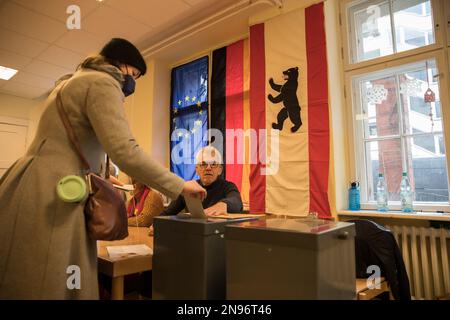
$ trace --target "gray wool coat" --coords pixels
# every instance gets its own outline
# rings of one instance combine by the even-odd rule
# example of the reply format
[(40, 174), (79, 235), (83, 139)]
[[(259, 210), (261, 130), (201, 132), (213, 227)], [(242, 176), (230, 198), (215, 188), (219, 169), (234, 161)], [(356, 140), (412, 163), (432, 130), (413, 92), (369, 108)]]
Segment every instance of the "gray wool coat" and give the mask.
[[(61, 87), (61, 82), (46, 100), (46, 108), (41, 118), (35, 138), (25, 155), (14, 163), (0, 180), (0, 299), (98, 299), (97, 264), (97, 253), (96, 242), (89, 238), (85, 228), (84, 203), (65, 203), (58, 198), (56, 192), (57, 182), (66, 175), (81, 175), (81, 164), (70, 144), (56, 107), (56, 93)], [(62, 101), (85, 155), (93, 171), (98, 172), (104, 167), (105, 152), (127, 174), (173, 198), (181, 193), (184, 181), (157, 163), (139, 147), (129, 128), (123, 106), (124, 97), (121, 88), (122, 77), (118, 69), (105, 63), (101, 58), (94, 58), (67, 80), (62, 93)], [(81, 289), (69, 289), (70, 276), (74, 274), (70, 266), (79, 266)]]

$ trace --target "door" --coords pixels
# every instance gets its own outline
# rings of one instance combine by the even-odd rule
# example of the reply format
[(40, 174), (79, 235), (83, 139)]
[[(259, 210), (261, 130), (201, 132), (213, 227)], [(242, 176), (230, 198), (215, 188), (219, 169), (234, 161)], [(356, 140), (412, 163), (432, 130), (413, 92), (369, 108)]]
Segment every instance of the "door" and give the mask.
[(12, 164), (26, 152), (27, 125), (11, 123), (12, 121), (9, 121), (10, 123), (7, 123), (0, 121), (0, 178)]

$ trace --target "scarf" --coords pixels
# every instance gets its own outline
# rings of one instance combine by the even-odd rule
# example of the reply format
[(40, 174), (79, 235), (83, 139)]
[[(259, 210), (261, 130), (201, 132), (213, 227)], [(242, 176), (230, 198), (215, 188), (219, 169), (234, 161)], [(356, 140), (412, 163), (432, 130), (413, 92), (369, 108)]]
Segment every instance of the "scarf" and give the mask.
[[(100, 55), (97, 55), (88, 57), (77, 67), (77, 71), (83, 69), (91, 69), (107, 73), (110, 75), (122, 85), (123, 81), (123, 76), (118, 68), (108, 63), (105, 58)], [(72, 74), (66, 74), (60, 78), (54, 83), (56, 88), (61, 82), (70, 78), (74, 75)]]
[[(150, 190), (149, 188), (145, 187), (144, 191), (140, 192), (140, 193), (135, 195), (130, 199), (127, 210), (128, 216), (129, 217), (137, 216), (138, 215), (142, 212), (146, 198)], [(138, 204), (136, 208), (136, 196), (141, 195), (141, 196)]]

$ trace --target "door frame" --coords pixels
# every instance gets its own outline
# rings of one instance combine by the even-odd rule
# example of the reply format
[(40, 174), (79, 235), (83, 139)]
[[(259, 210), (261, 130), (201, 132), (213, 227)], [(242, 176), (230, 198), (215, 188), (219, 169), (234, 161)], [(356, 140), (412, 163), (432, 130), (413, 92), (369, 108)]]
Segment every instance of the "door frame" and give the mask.
[(21, 118), (8, 117), (4, 116), (0, 116), (0, 123), (3, 124), (15, 125), (27, 127), (29, 126), (29, 120)]

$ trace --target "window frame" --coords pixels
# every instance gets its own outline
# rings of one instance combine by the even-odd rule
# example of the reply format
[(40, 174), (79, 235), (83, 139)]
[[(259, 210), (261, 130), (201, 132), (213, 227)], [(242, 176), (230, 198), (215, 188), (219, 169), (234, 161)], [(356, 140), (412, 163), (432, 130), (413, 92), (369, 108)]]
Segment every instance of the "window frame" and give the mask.
[(450, 2), (446, 1), (444, 1), (444, 7), (442, 11), (443, 12), (442, 15), (443, 15), (442, 20), (443, 25), (447, 27), (443, 28), (445, 30), (447, 43), (447, 47), (450, 47)]
[[(354, 49), (351, 39), (353, 35), (351, 28), (349, 26), (348, 8), (359, 3), (370, 2), (382, 2), (387, 0), (342, 0), (340, 5), (339, 22), (341, 27), (342, 37), (341, 57), (344, 62), (344, 71), (349, 71), (382, 63), (386, 63), (394, 59), (400, 59), (416, 55), (433, 50), (440, 49), (444, 47), (443, 38), (444, 29), (449, 29), (441, 27), (448, 24), (444, 17), (444, 5), (442, 1), (438, 0), (431, 0), (432, 7), (435, 39), (435, 43), (414, 49), (400, 52), (372, 59), (356, 62), (352, 62), (352, 53)], [(450, 45), (450, 30), (447, 33), (448, 42)], [(448, 15), (450, 20), (450, 12)]]
[[(356, 102), (359, 94), (352, 84), (355, 78), (386, 69), (397, 68), (407, 65), (433, 59), (436, 61), (436, 66), (440, 73), (439, 82), (439, 86), (440, 94), (444, 143), (446, 150), (447, 176), (448, 182), (450, 173), (450, 157), (447, 152), (450, 150), (450, 134), (446, 128), (450, 128), (450, 110), (444, 106), (450, 106), (449, 93), (449, 84), (447, 80), (450, 71), (448, 67), (448, 61), (450, 61), (450, 51), (447, 56), (444, 50), (433, 50), (420, 54), (410, 55), (402, 59), (393, 59), (384, 63), (370, 66), (349, 71), (345, 73), (345, 91), (349, 91), (346, 95), (346, 110), (347, 128), (348, 132), (347, 136), (349, 148), (349, 155), (350, 177), (360, 181), (362, 186), (366, 185), (366, 179), (367, 169), (355, 164), (365, 163), (365, 148), (358, 147), (358, 144), (364, 144), (364, 136), (359, 132), (355, 123), (357, 108)], [(414, 209), (425, 211), (450, 211), (450, 203), (440, 203), (414, 202)], [(361, 201), (361, 209), (376, 209), (376, 202)], [(400, 201), (389, 201), (389, 206), (390, 210), (400, 210)], [(361, 199), (367, 199), (367, 191), (363, 186), (361, 189)], [(398, 135), (401, 136), (401, 131)]]

